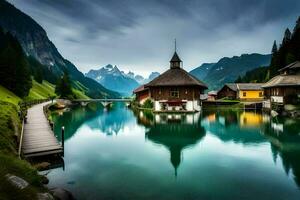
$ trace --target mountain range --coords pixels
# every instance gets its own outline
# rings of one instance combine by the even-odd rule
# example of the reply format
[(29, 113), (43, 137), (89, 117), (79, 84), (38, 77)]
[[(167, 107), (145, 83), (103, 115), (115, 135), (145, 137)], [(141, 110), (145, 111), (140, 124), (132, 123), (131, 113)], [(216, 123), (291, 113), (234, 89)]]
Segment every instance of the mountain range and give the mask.
[(239, 76), (243, 76), (247, 71), (252, 70), (259, 67), (266, 66), (270, 64), (271, 54), (265, 55), (254, 53), (252, 54), (243, 54), (240, 56), (234, 56), (230, 58), (228, 57), (221, 58), (218, 62), (214, 63), (205, 63), (189, 72), (199, 79), (203, 81), (208, 85), (210, 90), (217, 90), (221, 87), (226, 83), (230, 83), (235, 81)]
[(91, 70), (87, 73), (85, 74), (86, 76), (95, 80), (101, 84), (105, 87), (111, 90), (116, 91), (123, 95), (127, 96), (132, 94), (132, 91), (140, 85), (144, 84), (152, 80), (158, 76), (159, 76), (159, 72), (152, 72), (149, 76), (148, 78), (144, 78), (143, 76), (134, 74), (134, 73), (130, 71), (131, 72), (125, 73), (126, 72), (120, 70), (117, 66), (114, 66), (110, 64), (95, 70)]
[(80, 90), (88, 96), (94, 98), (100, 98), (105, 96), (116, 97), (120, 95), (118, 93), (107, 89), (94, 80), (84, 76), (76, 67), (76, 66), (66, 59), (60, 54), (55, 46), (49, 39), (45, 30), (33, 19), (9, 3), (1, 0), (0, 3), (0, 25), (4, 31), (9, 32), (18, 40), (23, 50), (27, 56), (36, 60), (40, 64), (42, 73), (44, 79), (52, 83), (56, 83), (57, 79), (62, 76), (63, 72), (68, 72), (72, 82), (72, 86), (76, 89)]

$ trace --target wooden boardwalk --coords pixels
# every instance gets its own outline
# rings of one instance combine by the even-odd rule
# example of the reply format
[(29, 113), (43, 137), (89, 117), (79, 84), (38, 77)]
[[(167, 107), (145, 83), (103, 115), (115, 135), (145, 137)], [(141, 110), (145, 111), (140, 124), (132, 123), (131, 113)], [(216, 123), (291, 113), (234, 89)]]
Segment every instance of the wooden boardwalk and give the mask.
[(43, 111), (43, 106), (47, 105), (50, 102), (45, 102), (34, 106), (28, 109), (27, 117), (27, 121), (24, 125), (24, 130), (22, 142), (22, 154), (26, 157), (42, 156), (46, 155), (57, 154), (64, 152), (62, 147), (55, 136)]

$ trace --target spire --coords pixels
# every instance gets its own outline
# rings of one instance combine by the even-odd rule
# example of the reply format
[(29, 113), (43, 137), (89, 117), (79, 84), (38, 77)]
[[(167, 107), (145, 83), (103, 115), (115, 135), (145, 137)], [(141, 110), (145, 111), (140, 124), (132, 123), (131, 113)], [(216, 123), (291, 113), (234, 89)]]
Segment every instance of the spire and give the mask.
[(175, 45), (175, 49), (174, 49), (175, 51), (172, 58), (171, 58), (170, 62), (170, 66), (172, 69), (175, 68), (180, 68), (180, 63), (182, 62), (177, 53), (177, 45), (176, 40), (175, 38), (174, 45)]

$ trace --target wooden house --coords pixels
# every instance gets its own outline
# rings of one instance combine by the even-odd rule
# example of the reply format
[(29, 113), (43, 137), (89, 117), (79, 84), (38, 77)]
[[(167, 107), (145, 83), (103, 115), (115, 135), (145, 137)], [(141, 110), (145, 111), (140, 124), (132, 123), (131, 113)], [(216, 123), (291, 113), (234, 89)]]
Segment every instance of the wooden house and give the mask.
[(264, 88), (264, 91), (266, 99), (268, 99), (269, 103), (266, 101), (264, 107), (269, 107), (271, 102), (272, 103), (276, 103), (284, 105), (285, 104), (297, 104), (299, 103), (300, 91), (300, 62), (296, 61), (279, 70), (280, 74), (274, 77), (266, 83), (261, 86)]
[(140, 103), (141, 105), (144, 104), (145, 101), (150, 98), (149, 88), (145, 88), (145, 86), (143, 85), (139, 86), (141, 87), (136, 88), (133, 92), (136, 96), (136, 101)]
[(260, 101), (264, 99), (263, 92), (262, 83), (229, 83), (227, 84), (226, 84), (219, 90), (217, 95), (218, 99), (222, 99), (224, 98), (233, 100), (238, 99), (236, 100), (247, 101)]
[[(159, 76), (147, 84), (144, 85), (143, 89), (138, 90), (138, 89), (134, 92), (139, 99), (143, 99), (150, 98), (154, 103), (154, 111), (159, 112), (170, 112), (174, 111), (187, 112), (193, 112), (200, 111), (201, 109), (200, 95), (204, 93), (204, 90), (208, 88), (205, 84), (185, 71), (181, 66), (182, 62), (178, 55), (176, 50), (170, 62), (170, 69), (163, 73)], [(148, 94), (148, 96), (143, 96), (143, 94)]]

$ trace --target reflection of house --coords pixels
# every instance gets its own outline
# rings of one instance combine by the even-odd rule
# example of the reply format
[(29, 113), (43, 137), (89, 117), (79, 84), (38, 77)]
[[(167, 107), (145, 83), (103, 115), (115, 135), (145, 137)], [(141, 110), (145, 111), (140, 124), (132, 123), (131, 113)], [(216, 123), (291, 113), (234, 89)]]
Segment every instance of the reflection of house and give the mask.
[(279, 156), (285, 171), (288, 176), (292, 172), (294, 176), (294, 180), (300, 189), (300, 144), (299, 125), (299, 121), (290, 119), (280, 119), (275, 121), (271, 121), (265, 125), (263, 132), (265, 137), (270, 141), (271, 145), (271, 149), (273, 156), (274, 162), (277, 162), (277, 157)]
[(154, 102), (154, 111), (200, 111), (201, 109), (200, 96), (204, 91), (207, 87), (205, 84), (194, 77), (184, 70), (181, 65), (182, 62), (178, 55), (176, 50), (170, 62), (170, 69), (165, 72), (147, 84), (142, 87), (135, 90), (135, 93), (138, 98), (139, 103), (142, 103), (143, 100), (147, 98), (147, 94)]
[(257, 127), (255, 126), (260, 126), (263, 122), (263, 116), (260, 114), (252, 112), (243, 112), (240, 116), (240, 125), (243, 126), (249, 126), (249, 127), (253, 126)]
[(229, 84), (225, 84), (221, 90), (219, 90), (217, 95), (218, 99), (226, 98), (229, 99), (237, 99), (245, 101), (249, 101), (253, 100), (255, 101), (264, 99), (263, 98), (263, 93), (262, 84), (260, 83), (227, 83)]
[[(165, 118), (163, 119), (168, 120), (168, 123), (164, 123), (164, 120), (160, 121), (156, 121), (155, 125), (149, 127), (148, 131), (146, 133), (146, 137), (153, 142), (159, 144), (164, 145), (170, 152), (170, 160), (175, 170), (175, 177), (177, 174), (177, 170), (181, 162), (182, 158), (182, 151), (189, 146), (197, 144), (205, 135), (205, 130), (199, 123), (199, 116), (192, 117), (193, 113), (188, 115), (173, 116), (171, 115), (161, 115), (160, 119)], [(195, 122), (193, 123), (187, 118), (189, 115), (191, 119), (195, 119)]]
[(143, 125), (147, 127), (146, 132), (146, 138), (155, 143), (165, 146), (170, 152), (170, 160), (175, 170), (175, 175), (177, 175), (177, 170), (181, 162), (182, 158), (182, 151), (186, 148), (196, 144), (204, 137), (205, 133), (205, 129), (201, 126), (200, 121), (200, 113), (179, 114), (171, 113), (160, 113), (144, 112), (136, 112), (134, 113), (138, 119), (138, 123)]
[[(266, 83), (261, 86), (264, 88), (266, 98), (270, 100), (269, 101), (280, 104), (295, 104), (299, 103), (300, 87), (300, 62), (298, 61), (297, 61), (279, 70), (280, 74), (280, 75), (274, 77)], [(266, 102), (265, 107), (269, 107), (270, 109), (270, 103)]]
[[(230, 142), (241, 143), (245, 145), (252, 144), (257, 144), (265, 142), (267, 140), (259, 133), (261, 132), (262, 124), (255, 126), (244, 126), (246, 125), (241, 126), (241, 120), (244, 119), (240, 116), (244, 113), (232, 112), (227, 110), (215, 112), (213, 111), (205, 110), (202, 114), (203, 119), (201, 123), (205, 130), (210, 133), (216, 136), (224, 142)], [(256, 115), (258, 115), (257, 119), (262, 118), (261, 114), (257, 113)], [(253, 111), (254, 115), (256, 114)], [(258, 120), (253, 120), (256, 121)]]

